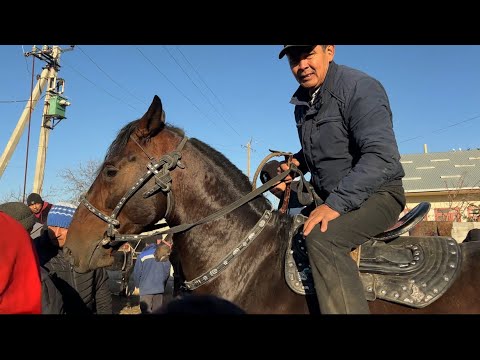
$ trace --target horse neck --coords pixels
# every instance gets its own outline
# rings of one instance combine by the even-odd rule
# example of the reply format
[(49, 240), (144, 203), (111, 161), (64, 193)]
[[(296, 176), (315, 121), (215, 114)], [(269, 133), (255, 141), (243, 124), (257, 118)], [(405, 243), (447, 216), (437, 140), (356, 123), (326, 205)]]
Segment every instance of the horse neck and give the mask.
[[(270, 284), (264, 286), (275, 288), (279, 282), (283, 282), (282, 274), (283, 256), (277, 255), (285, 253), (287, 235), (292, 223), (291, 218), (275, 212), (259, 235), (241, 252), (231, 260), (219, 277), (219, 281), (212, 281), (198, 288), (198, 292), (212, 293), (222, 297), (234, 300), (241, 298), (243, 292), (255, 286), (257, 276), (262, 273), (273, 272)], [(222, 218), (211, 224), (201, 225), (177, 237), (174, 241), (175, 246), (178, 253), (186, 280), (190, 281), (217, 268), (229, 254), (240, 248), (257, 222), (249, 224), (241, 220), (242, 216), (232, 215), (228, 219)]]
[[(260, 220), (264, 213), (259, 211), (256, 207), (249, 203), (247, 203), (235, 210), (219, 217), (204, 224), (198, 225), (183, 233), (176, 236), (177, 240), (181, 238), (182, 248), (189, 259), (196, 259), (192, 262), (199, 268), (205, 268), (205, 266), (213, 266), (239, 245), (240, 242), (244, 239)], [(207, 201), (203, 195), (192, 196), (192, 193), (184, 198), (189, 198), (188, 205), (181, 205), (177, 199), (175, 201), (174, 221), (169, 221), (170, 227), (182, 224), (192, 224), (204, 218), (229, 205), (232, 201), (227, 203)], [(191, 206), (195, 200), (197, 205), (194, 207)], [(273, 218), (269, 223), (273, 223)]]
[[(172, 172), (172, 189), (175, 204), (173, 213), (168, 222), (173, 225), (193, 223), (210, 215), (226, 207), (249, 193), (252, 189), (247, 177), (239, 172), (238, 168), (232, 171), (233, 165), (213, 154), (211, 159), (203, 152), (188, 142), (182, 157), (186, 168)], [(230, 220), (230, 226), (242, 225), (253, 226), (270, 206), (266, 199), (261, 196), (220, 217), (218, 221), (225, 219)]]
[[(192, 263), (196, 274), (214, 266), (237, 247), (249, 234), (260, 221), (265, 213), (270, 210), (270, 205), (264, 198), (260, 197), (250, 201), (231, 211), (203, 224), (197, 225), (184, 232), (175, 235), (182, 258), (194, 259)], [(246, 194), (236, 194), (235, 197), (216, 194), (212, 194), (209, 189), (191, 183), (183, 188), (175, 198), (175, 206), (171, 217), (168, 221), (170, 227), (188, 224), (194, 224), (228, 206)], [(274, 211), (262, 233), (262, 237), (267, 238), (267, 241), (278, 239), (281, 246), (286, 245), (285, 240), (293, 222), (292, 217)], [(222, 186), (223, 189), (228, 189), (228, 186)], [(186, 187), (190, 191), (185, 191)]]
[[(172, 190), (175, 196), (175, 207), (172, 217), (168, 222), (172, 226), (181, 224), (194, 223), (229, 205), (249, 193), (251, 189), (247, 178), (235, 179), (236, 173), (231, 174), (222, 169), (220, 164), (208, 160), (198, 154), (187, 150), (182, 158), (185, 162), (186, 169), (174, 173)], [(200, 225), (174, 237), (174, 242), (181, 260), (182, 266), (187, 280), (191, 280), (216, 266), (243, 241), (260, 219), (266, 210), (270, 209), (270, 204), (261, 195), (227, 214), (205, 224)], [(279, 217), (286, 219), (285, 223), (291, 224), (290, 218), (275, 214), (261, 234), (248, 248), (245, 252), (257, 249), (259, 243), (271, 252), (278, 251), (278, 247), (283, 246), (277, 237), (285, 238), (284, 233), (288, 232), (289, 225), (278, 227), (277, 221)], [(236, 266), (229, 266), (226, 272), (238, 271), (240, 264), (245, 261), (252, 262), (252, 258), (241, 254), (235, 260)], [(262, 257), (268, 257), (268, 251), (256, 251), (254, 263), (260, 262)], [(266, 246), (267, 242), (273, 245)]]

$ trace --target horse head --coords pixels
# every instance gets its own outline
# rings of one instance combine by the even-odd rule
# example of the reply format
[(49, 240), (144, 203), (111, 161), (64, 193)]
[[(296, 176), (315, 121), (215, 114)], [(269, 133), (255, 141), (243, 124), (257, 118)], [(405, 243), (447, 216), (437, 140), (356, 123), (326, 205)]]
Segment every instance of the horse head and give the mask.
[[(72, 221), (65, 247), (78, 271), (84, 271), (113, 264), (113, 252), (125, 242), (117, 241), (121, 234), (137, 234), (150, 229), (167, 214), (169, 204), (168, 200), (169, 174), (168, 167), (172, 168), (178, 165), (178, 156), (162, 160), (162, 165), (158, 165), (159, 154), (165, 154), (175, 150), (176, 145), (182, 140), (183, 135), (181, 131), (166, 131), (165, 116), (160, 98), (155, 96), (147, 112), (139, 119), (131, 122), (124, 127), (110, 146), (96, 178), (92, 184)], [(176, 164), (167, 164), (171, 159)]]
[[(170, 227), (194, 222), (206, 217), (232, 203), (250, 192), (252, 188), (248, 178), (220, 153), (199, 140), (186, 138), (183, 131), (165, 124), (165, 116), (160, 99), (155, 96), (148, 110), (140, 119), (132, 121), (121, 130), (110, 146), (96, 178), (87, 193), (72, 221), (65, 246), (77, 271), (84, 271), (110, 265), (113, 260), (112, 255), (124, 241), (139, 240), (138, 234), (151, 229), (160, 219), (165, 218)], [(201, 233), (195, 229), (175, 234), (177, 248), (182, 246), (182, 238), (189, 237), (189, 251), (202, 253), (219, 238), (226, 246), (230, 240), (235, 248), (239, 234), (244, 234), (254, 227), (262, 215), (271, 205), (265, 197), (258, 196), (238, 209), (215, 220), (215, 224), (203, 224)], [(202, 262), (198, 261), (195, 266), (202, 267)], [(208, 236), (203, 235), (207, 228)], [(235, 214), (235, 221), (230, 220)], [(223, 252), (218, 250), (218, 257)]]

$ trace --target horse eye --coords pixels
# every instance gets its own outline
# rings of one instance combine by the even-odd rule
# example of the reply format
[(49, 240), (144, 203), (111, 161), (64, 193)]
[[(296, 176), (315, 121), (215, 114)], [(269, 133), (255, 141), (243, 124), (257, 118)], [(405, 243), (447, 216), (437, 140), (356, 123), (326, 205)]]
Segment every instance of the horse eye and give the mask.
[(109, 177), (113, 177), (117, 174), (118, 170), (118, 169), (112, 166), (106, 166), (103, 171), (105, 176)]

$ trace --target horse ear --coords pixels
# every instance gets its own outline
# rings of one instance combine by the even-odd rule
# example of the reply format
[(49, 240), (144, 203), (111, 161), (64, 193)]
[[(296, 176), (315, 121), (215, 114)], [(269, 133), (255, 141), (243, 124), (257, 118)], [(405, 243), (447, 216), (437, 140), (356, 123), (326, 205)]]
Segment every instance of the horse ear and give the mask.
[(165, 113), (163, 110), (162, 103), (159, 97), (155, 95), (149, 108), (139, 121), (138, 127), (139, 135), (145, 137), (153, 137), (159, 133), (163, 129), (165, 125)]

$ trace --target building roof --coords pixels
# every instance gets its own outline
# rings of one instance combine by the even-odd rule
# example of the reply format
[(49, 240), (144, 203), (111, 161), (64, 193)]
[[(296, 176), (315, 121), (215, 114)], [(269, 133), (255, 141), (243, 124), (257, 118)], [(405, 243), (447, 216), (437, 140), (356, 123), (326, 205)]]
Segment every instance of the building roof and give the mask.
[(480, 150), (464, 150), (460, 151), (438, 152), (401, 155), (401, 162), (405, 172), (405, 176), (402, 180), (406, 193), (418, 192), (435, 191), (461, 189), (480, 189)]

